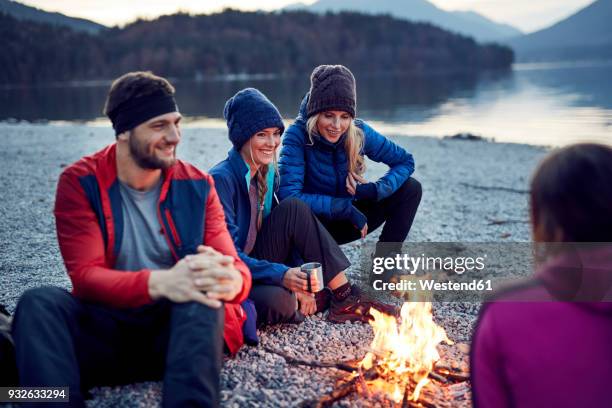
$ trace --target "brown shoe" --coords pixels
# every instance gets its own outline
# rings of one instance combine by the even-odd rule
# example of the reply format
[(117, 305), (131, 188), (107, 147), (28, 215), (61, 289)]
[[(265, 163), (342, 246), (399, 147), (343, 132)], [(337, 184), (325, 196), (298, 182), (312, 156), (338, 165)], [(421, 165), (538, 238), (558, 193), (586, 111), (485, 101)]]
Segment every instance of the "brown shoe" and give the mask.
[(366, 322), (373, 320), (373, 316), (369, 313), (370, 307), (387, 314), (395, 316), (399, 316), (399, 309), (395, 306), (386, 304), (375, 300), (362, 293), (360, 289), (353, 284), (351, 287), (351, 293), (344, 301), (337, 301), (332, 298), (331, 304), (327, 319), (331, 322), (336, 323), (343, 323), (347, 321), (359, 321)]

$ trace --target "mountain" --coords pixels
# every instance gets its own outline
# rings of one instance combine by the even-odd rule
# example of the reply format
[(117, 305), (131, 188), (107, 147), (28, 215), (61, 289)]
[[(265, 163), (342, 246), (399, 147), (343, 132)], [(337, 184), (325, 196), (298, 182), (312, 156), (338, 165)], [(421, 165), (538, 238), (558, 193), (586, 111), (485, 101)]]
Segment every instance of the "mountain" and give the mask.
[(509, 25), (496, 23), (477, 13), (464, 11), (450, 12), (440, 9), (426, 0), (319, 0), (309, 6), (302, 3), (295, 3), (284, 8), (290, 10), (303, 9), (314, 12), (339, 11), (356, 11), (371, 14), (390, 14), (395, 17), (413, 21), (426, 22), (436, 25), (448, 30), (472, 37), (479, 41), (498, 41), (518, 36), (522, 34), (519, 30)]
[(524, 61), (578, 60), (593, 59), (612, 59), (612, 0), (598, 0), (569, 17), (545, 29), (510, 40), (509, 44), (514, 48), (519, 60)]
[(224, 76), (261, 74), (294, 76), (298, 74), (308, 75), (319, 64), (344, 64), (357, 73), (377, 74), (398, 73), (434, 74), (475, 73), (487, 70), (507, 70), (514, 60), (511, 48), (494, 44), (480, 45), (471, 38), (451, 33), (430, 24), (414, 23), (389, 16), (375, 16), (351, 12), (324, 14), (299, 11), (277, 13), (245, 12), (227, 10), (218, 14), (193, 16), (186, 14), (163, 16), (151, 21), (139, 20), (125, 26), (110, 28), (101, 35), (90, 34), (48, 24), (18, 20), (11, 16), (0, 14), (0, 37), (4, 46), (0, 58), (0, 84), (24, 84), (112, 78), (132, 70), (150, 70), (161, 75), (179, 79), (199, 79)]
[(7, 0), (0, 0), (0, 12), (12, 16), (16, 19), (46, 23), (58, 26), (68, 27), (76, 31), (92, 33), (97, 33), (107, 27), (85, 19), (70, 17), (60, 13), (54, 12), (49, 12), (13, 1)]

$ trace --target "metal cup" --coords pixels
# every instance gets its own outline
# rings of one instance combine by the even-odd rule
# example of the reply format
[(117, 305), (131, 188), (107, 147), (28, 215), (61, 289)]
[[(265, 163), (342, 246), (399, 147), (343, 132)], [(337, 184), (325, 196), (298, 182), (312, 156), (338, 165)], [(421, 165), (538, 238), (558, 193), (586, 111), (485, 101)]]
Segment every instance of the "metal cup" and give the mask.
[(302, 265), (300, 269), (307, 275), (307, 280), (308, 284), (307, 288), (308, 292), (316, 292), (321, 291), (324, 287), (323, 274), (322, 269), (322, 265), (317, 262), (311, 262)]

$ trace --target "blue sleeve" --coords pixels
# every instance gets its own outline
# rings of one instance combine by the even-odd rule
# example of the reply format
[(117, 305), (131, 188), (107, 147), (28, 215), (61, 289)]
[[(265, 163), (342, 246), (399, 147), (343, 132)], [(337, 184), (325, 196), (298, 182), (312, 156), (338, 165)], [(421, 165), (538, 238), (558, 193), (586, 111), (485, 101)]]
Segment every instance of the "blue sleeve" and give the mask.
[(398, 145), (377, 132), (363, 121), (358, 120), (357, 125), (364, 131), (364, 147), (363, 152), (368, 158), (376, 162), (381, 162), (389, 166), (389, 169), (385, 175), (376, 181), (377, 200), (383, 199), (394, 193), (414, 172), (415, 164), (413, 156), (404, 149)]
[(217, 173), (211, 174), (214, 178), (216, 189), (223, 207), (227, 226), (239, 256), (248, 267), (251, 273), (252, 281), (260, 284), (264, 284), (282, 286), (282, 282), (285, 272), (290, 268), (285, 265), (261, 260), (248, 256), (238, 244), (239, 236), (239, 228), (235, 209), (237, 205), (234, 201), (238, 199), (238, 195), (227, 176)]
[(290, 197), (295, 197), (305, 202), (317, 216), (321, 216), (328, 219), (347, 219), (350, 215), (352, 203), (352, 199), (348, 198), (338, 198), (327, 195), (306, 193), (303, 192), (304, 184), (305, 167), (306, 165), (304, 151), (305, 141), (305, 130), (299, 125), (293, 124), (288, 128), (283, 137), (282, 146), (279, 162), (280, 183), (279, 192), (279, 198), (283, 200)]

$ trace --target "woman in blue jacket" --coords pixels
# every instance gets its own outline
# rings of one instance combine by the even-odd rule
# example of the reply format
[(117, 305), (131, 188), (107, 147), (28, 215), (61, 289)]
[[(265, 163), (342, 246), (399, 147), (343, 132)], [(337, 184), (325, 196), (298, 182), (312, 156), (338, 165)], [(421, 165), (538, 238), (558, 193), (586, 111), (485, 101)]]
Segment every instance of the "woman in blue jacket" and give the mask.
[[(414, 170), (414, 161), (412, 155), (396, 144), (378, 133), (363, 121), (356, 119), (356, 95), (355, 78), (349, 69), (341, 65), (321, 65), (312, 72), (310, 92), (303, 99), (297, 119), (285, 132), (280, 159), (280, 199), (296, 197), (307, 203), (339, 244), (351, 242), (384, 225), (376, 248), (377, 256), (385, 256), (392, 252), (398, 252), (410, 229), (421, 198), (421, 187), (418, 181), (410, 177)], [(362, 177), (365, 171), (365, 156), (376, 162), (382, 162), (389, 166), (388, 173), (374, 182), (369, 182)]]
[[(314, 215), (308, 206), (298, 199), (284, 200), (280, 205), (275, 197), (279, 181), (276, 162), (276, 155), (284, 125), (277, 108), (257, 89), (249, 88), (240, 91), (225, 103), (224, 114), (233, 146), (226, 159), (210, 170), (225, 213), (228, 229), (233, 238), (239, 255), (251, 271), (253, 283), (249, 297), (255, 304), (258, 325), (282, 322), (298, 322), (306, 315), (323, 310), (331, 300), (330, 321), (367, 320), (367, 310), (372, 306), (389, 311), (385, 305), (369, 300), (352, 290), (344, 272), (351, 264), (334, 240)], [(322, 290), (315, 296), (307, 292), (306, 275), (297, 267), (291, 267), (296, 260), (308, 262), (316, 261), (322, 264), (325, 284), (329, 290)], [(297, 299), (301, 304), (297, 311)]]

